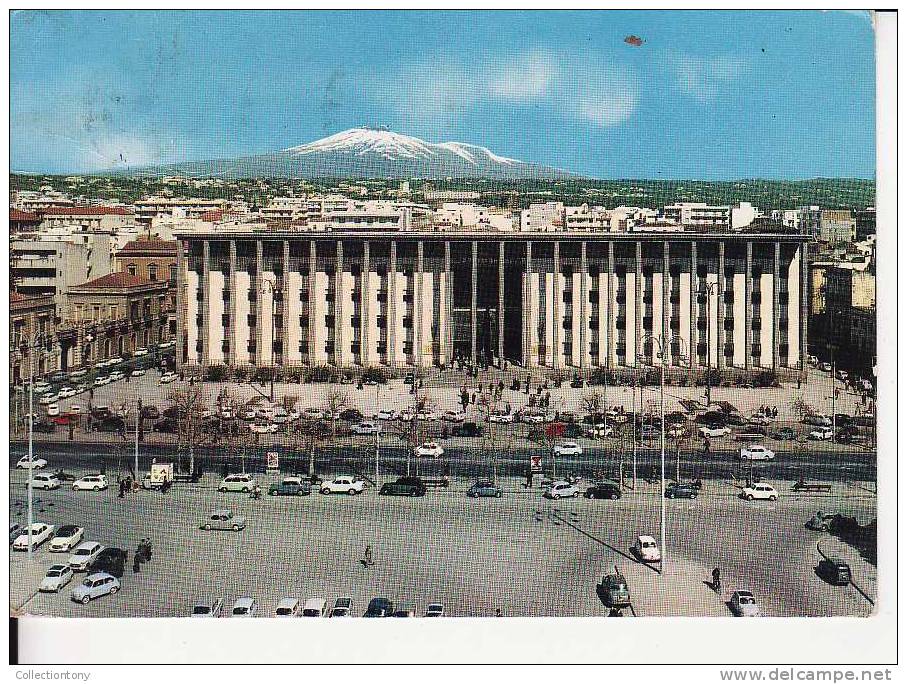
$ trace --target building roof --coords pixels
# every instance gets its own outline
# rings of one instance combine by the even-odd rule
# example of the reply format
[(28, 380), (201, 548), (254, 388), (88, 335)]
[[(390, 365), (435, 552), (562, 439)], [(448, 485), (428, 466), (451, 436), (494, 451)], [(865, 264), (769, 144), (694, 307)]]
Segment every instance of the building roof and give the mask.
[(74, 289), (128, 289), (145, 287), (150, 286), (162, 286), (166, 287), (167, 283), (163, 281), (152, 281), (144, 277), (130, 274), (127, 272), (114, 272), (108, 274), (76, 286)]
[(123, 207), (97, 206), (74, 206), (70, 207), (50, 207), (39, 210), (42, 215), (56, 215), (67, 216), (74, 215), (85, 216), (108, 215), (132, 215), (134, 212), (130, 209)]
[(50, 295), (39, 295), (29, 296), (16, 291), (10, 291), (10, 306), (11, 310), (21, 310), (36, 307), (55, 307), (54, 298)]
[(14, 222), (12, 221), (28, 222), (41, 222), (41, 217), (36, 213), (23, 211), (15, 209), (10, 209), (9, 221)]
[(126, 244), (116, 255), (121, 256), (136, 254), (147, 254), (177, 257), (179, 250), (179, 242), (164, 240), (157, 238), (140, 238)]
[(199, 219), (203, 221), (217, 222), (222, 220), (224, 212), (217, 210), (211, 210), (213, 211), (208, 211), (200, 215)]

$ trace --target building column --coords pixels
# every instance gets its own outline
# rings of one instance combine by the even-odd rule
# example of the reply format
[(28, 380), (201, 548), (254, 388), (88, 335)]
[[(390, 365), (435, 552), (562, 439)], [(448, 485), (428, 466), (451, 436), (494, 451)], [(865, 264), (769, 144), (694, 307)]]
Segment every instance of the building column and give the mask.
[(635, 319), (635, 337), (633, 344), (636, 351), (635, 356), (638, 366), (640, 358), (644, 358), (642, 341), (643, 333), (643, 294), (645, 287), (645, 279), (643, 273), (642, 250), (642, 245), (641, 241), (636, 241), (635, 250), (636, 271), (635, 286), (635, 298), (636, 302)]
[(505, 303), (504, 292), (505, 274), (504, 270), (505, 254), (505, 244), (502, 240), (499, 244), (498, 279), (498, 299), (497, 322), (498, 337), (497, 344), (498, 366), (503, 369), (504, 357), (504, 311)]
[(396, 311), (397, 307), (396, 294), (396, 278), (397, 244), (395, 240), (390, 242), (387, 284), (387, 364), (391, 367), (395, 367), (397, 363), (396, 347), (397, 327), (397, 320)]
[[(800, 245), (800, 309), (799, 313), (800, 331), (799, 347), (800, 353), (800, 370), (804, 372), (807, 366), (806, 360), (808, 353), (808, 336), (809, 289), (808, 286), (809, 279), (808, 256), (808, 243), (804, 241)], [(806, 377), (805, 372), (803, 377)]]
[(236, 279), (237, 259), (237, 250), (236, 241), (231, 239), (229, 243), (229, 262), (230, 274), (228, 287), (230, 292), (229, 311), (229, 316), (230, 326), (228, 332), (228, 336), (229, 354), (226, 361), (231, 365), (235, 365), (237, 361), (236, 346), (237, 306), (237, 283)]
[(724, 327), (725, 298), (727, 291), (725, 284), (725, 242), (721, 240), (718, 244), (718, 280), (719, 284), (718, 293), (719, 298), (718, 303), (717, 330), (717, 367), (719, 371), (725, 369), (725, 341), (726, 337)]
[(420, 239), (417, 243), (416, 263), (414, 273), (412, 315), (413, 321), (413, 366), (422, 366), (422, 351), (423, 341), (422, 337), (423, 327), (423, 301), (424, 243)]
[(368, 365), (370, 357), (369, 348), (370, 343), (369, 336), (370, 275), (370, 243), (367, 241), (363, 241), (363, 247), (362, 266), (360, 278), (360, 365), (364, 367)]
[(449, 241), (445, 241), (444, 246), (445, 295), (444, 300), (443, 315), (445, 319), (443, 347), (444, 345), (443, 357), (442, 361), (447, 364), (452, 363), (453, 351), (453, 276), (451, 266), (451, 246)]
[(562, 292), (561, 284), (560, 247), (559, 241), (555, 240), (553, 246), (553, 275), (552, 300), (553, 319), (552, 342), (553, 347), (552, 358), (552, 367), (558, 369), (562, 367), (563, 363), (562, 343), (563, 329), (561, 314)]
[(744, 319), (745, 360), (745, 368), (748, 372), (752, 367), (752, 287), (753, 243), (750, 241), (746, 241), (746, 275), (744, 281), (745, 286), (744, 295), (745, 300)]
[(470, 323), (471, 333), (471, 356), (473, 364), (477, 362), (476, 346), (477, 340), (477, 261), (478, 243), (474, 240), (471, 244), (471, 301)]
[(772, 339), (773, 343), (772, 358), (772, 368), (776, 373), (780, 365), (780, 343), (781, 337), (779, 328), (780, 324), (780, 256), (781, 246), (779, 240), (774, 243), (773, 265), (772, 310)]
[(260, 366), (263, 361), (262, 355), (263, 345), (262, 306), (262, 294), (263, 248), (263, 243), (259, 239), (256, 243), (256, 263), (255, 278), (252, 279), (251, 286), (255, 294), (255, 318), (256, 322), (254, 334), (255, 344), (255, 365)]
[(533, 338), (533, 333), (531, 328), (530, 303), (532, 264), (532, 241), (526, 241), (526, 249), (525, 274), (523, 280), (523, 309), (522, 322), (523, 334), (522, 361), (524, 366), (528, 368), (531, 362)]
[(344, 263), (343, 252), (343, 242), (340, 240), (336, 240), (336, 253), (334, 295), (334, 364), (339, 367), (343, 365), (344, 354), (343, 325), (343, 305), (342, 288)]
[(279, 309), (281, 313), (282, 326), (281, 331), (281, 365), (287, 366), (289, 357), (289, 331), (290, 327), (289, 318), (289, 256), (290, 252), (289, 245), (289, 241), (284, 240), (282, 247), (282, 267), (280, 291), (281, 297)]
[(209, 275), (210, 253), (210, 241), (204, 240), (203, 245), (202, 268), (202, 280), (200, 288), (203, 296), (200, 309), (201, 314), (202, 324), (199, 328), (199, 339), (202, 344), (202, 350), (200, 358), (200, 362), (203, 367), (208, 365), (209, 353), (208, 349), (210, 334), (209, 308), (210, 286)]
[(699, 300), (698, 261), (698, 245), (694, 239), (691, 244), (690, 300), (690, 320), (689, 329), (690, 351), (690, 369), (694, 372), (698, 367), (698, 350), (699, 338), (698, 334)]
[(612, 370), (616, 365), (616, 348), (615, 305), (615, 296), (614, 287), (616, 267), (615, 264), (615, 254), (614, 241), (609, 241), (608, 246), (607, 300), (607, 362), (606, 367)]
[[(175, 357), (177, 366), (183, 366), (186, 361), (186, 354), (184, 350), (186, 334), (187, 317), (186, 296), (186, 273), (188, 262), (183, 243), (180, 239), (177, 243), (177, 262), (176, 307), (176, 352)], [(81, 359), (82, 343), (81, 335), (83, 329), (80, 324), (77, 345), (79, 357), (79, 367), (85, 361)]]
[(662, 340), (664, 359), (665, 364), (669, 366), (672, 365), (673, 359), (671, 351), (672, 343), (672, 334), (670, 324), (670, 294), (671, 290), (670, 259), (670, 245), (669, 241), (664, 241), (663, 246), (662, 294)]
[(580, 273), (579, 312), (580, 320), (579, 331), (580, 337), (579, 341), (580, 349), (580, 369), (588, 368), (590, 364), (588, 350), (588, 334), (589, 330), (588, 313), (588, 281), (587, 243), (585, 240), (580, 243)]
[(316, 350), (316, 326), (318, 323), (316, 319), (316, 280), (317, 258), (317, 246), (314, 238), (309, 244), (308, 285), (308, 337), (309, 365), (312, 366), (318, 365)]

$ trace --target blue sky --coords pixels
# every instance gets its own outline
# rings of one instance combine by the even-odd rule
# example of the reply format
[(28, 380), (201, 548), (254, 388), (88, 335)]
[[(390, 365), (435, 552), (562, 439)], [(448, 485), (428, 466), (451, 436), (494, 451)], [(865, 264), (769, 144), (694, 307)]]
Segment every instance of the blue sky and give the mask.
[[(745, 178), (874, 177), (874, 34), (867, 14), (847, 12), (365, 12), (19, 12), (11, 17), (11, 169), (24, 171), (83, 172), (118, 166), (238, 156), (287, 148), (362, 124), (379, 124), (435, 142), (451, 140), (484, 145), (496, 153), (602, 178)], [(640, 47), (623, 42), (629, 34), (644, 39)]]

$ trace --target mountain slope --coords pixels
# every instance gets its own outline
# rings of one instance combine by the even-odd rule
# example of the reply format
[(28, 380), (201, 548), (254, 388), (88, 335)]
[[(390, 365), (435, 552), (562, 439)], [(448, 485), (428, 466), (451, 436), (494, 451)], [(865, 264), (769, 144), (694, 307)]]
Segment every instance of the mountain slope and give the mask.
[(195, 176), (252, 177), (301, 177), (444, 178), (448, 177), (509, 179), (528, 178), (570, 178), (576, 175), (561, 170), (500, 156), (481, 146), (456, 142), (433, 143), (381, 129), (353, 128), (309, 143), (272, 153), (232, 159), (181, 163), (132, 171), (131, 174), (146, 175), (171, 174)]

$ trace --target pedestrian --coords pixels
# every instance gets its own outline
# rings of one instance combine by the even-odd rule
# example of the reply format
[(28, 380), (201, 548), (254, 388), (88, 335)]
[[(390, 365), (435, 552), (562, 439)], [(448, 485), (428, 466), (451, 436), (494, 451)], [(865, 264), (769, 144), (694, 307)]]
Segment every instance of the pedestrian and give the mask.
[(93, 388), (90, 388), (89, 391), (89, 402), (91, 402), (92, 401), (94, 396), (94, 392)]
[(712, 572), (712, 587), (715, 592), (720, 593), (721, 584), (720, 581), (720, 571), (718, 567), (715, 567)]
[(123, 481), (119, 479), (118, 486), (119, 489), (118, 498), (124, 498), (125, 496), (125, 485)]
[(471, 398), (471, 402), (473, 405), (476, 404), (476, 398), (477, 396), (475, 392), (473, 392)]
[(705, 437), (703, 443), (703, 450), (705, 455), (709, 455), (710, 453), (710, 441), (708, 437)]
[(496, 612), (495, 616), (498, 617), (503, 617), (502, 612), (500, 608), (499, 608), (495, 610), (497, 611)]
[(364, 563), (366, 566), (370, 566), (374, 564), (372, 549), (370, 545), (371, 544), (367, 544), (365, 548), (364, 557)]

